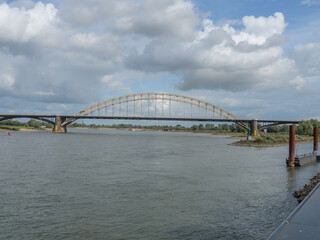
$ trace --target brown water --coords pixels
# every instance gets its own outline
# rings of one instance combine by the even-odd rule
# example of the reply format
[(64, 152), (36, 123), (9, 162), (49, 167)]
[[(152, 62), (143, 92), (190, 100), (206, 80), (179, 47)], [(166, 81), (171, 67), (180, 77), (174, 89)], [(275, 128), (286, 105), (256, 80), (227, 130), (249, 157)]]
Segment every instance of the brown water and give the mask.
[[(0, 133), (0, 239), (247, 239), (266, 239), (298, 204), (292, 196), (293, 190), (302, 187), (314, 175), (320, 171), (317, 163), (292, 171), (285, 167), (288, 146), (264, 149), (228, 146), (234, 139), (204, 134), (151, 132), (136, 132), (105, 130), (73, 130), (66, 134), (12, 132), (12, 136), (7, 136), (5, 132)], [(312, 143), (299, 146), (301, 152), (311, 152)]]

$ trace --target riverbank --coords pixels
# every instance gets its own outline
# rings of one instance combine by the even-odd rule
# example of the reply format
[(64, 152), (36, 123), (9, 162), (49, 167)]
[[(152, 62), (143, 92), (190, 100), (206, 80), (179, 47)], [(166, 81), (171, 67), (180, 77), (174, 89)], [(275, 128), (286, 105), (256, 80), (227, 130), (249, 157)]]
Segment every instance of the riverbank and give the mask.
[(16, 131), (31, 132), (39, 132), (48, 131), (52, 131), (52, 129), (46, 128), (32, 128), (18, 127), (14, 126), (16, 127), (8, 126), (1, 126), (0, 128), (0, 132)]
[[(252, 140), (242, 139), (238, 141), (228, 144), (232, 146), (255, 147), (277, 147), (281, 146), (288, 145), (289, 141), (289, 137), (288, 134), (265, 134), (265, 135), (257, 137), (256, 138)], [(306, 136), (296, 135), (296, 144), (309, 143), (313, 141), (313, 137), (309, 136)]]
[[(278, 147), (288, 145), (288, 142), (283, 142), (265, 143), (258, 143), (251, 140), (241, 140), (228, 144), (229, 145), (233, 146), (250, 147)], [(296, 141), (296, 144), (310, 143), (310, 142), (314, 141), (311, 139), (309, 140)]]
[[(220, 136), (224, 136), (234, 138), (239, 140), (234, 142), (227, 144), (232, 146), (249, 147), (256, 147), (260, 148), (269, 147), (277, 147), (287, 145), (289, 140), (287, 133), (268, 133), (258, 137), (253, 140), (247, 140), (246, 134), (237, 132), (233, 132), (218, 130), (211, 130), (207, 129), (199, 130), (194, 131), (188, 128), (180, 129), (174, 129), (152, 128), (139, 128), (135, 127), (131, 128), (117, 127), (70, 127), (68, 128), (81, 129), (111, 130), (134, 131), (151, 131), (174, 132), (185, 132), (205, 134), (210, 134)], [(36, 128), (20, 126), (16, 126), (0, 125), (0, 131), (13, 131), (36, 132), (41, 132), (45, 131), (50, 132), (53, 130), (50, 128)], [(296, 135), (296, 144), (308, 143), (313, 141), (313, 137), (307, 136)]]
[(302, 189), (295, 191), (294, 190), (293, 196), (298, 199), (297, 200), (300, 204), (320, 181), (320, 173), (318, 173), (318, 174), (311, 179), (310, 178), (310, 183), (306, 184)]

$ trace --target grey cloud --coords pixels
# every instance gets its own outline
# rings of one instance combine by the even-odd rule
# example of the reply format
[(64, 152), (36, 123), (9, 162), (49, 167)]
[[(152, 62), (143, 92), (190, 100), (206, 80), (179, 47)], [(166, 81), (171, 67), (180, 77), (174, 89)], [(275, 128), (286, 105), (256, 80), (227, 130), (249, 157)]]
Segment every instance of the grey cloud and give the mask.
[(149, 37), (171, 37), (184, 40), (193, 38), (194, 28), (199, 24), (199, 18), (196, 14), (192, 3), (187, 1), (161, 0), (147, 0), (135, 8), (134, 12), (123, 18), (121, 18), (115, 23), (114, 30), (119, 33), (126, 34), (136, 34)]
[(265, 43), (261, 45), (259, 45), (249, 44), (249, 43), (244, 41), (237, 44), (234, 44), (234, 41), (232, 44), (235, 50), (246, 53), (247, 52), (254, 52), (263, 49), (267, 49), (273, 47), (281, 46), (283, 44), (287, 41), (287, 38), (285, 36), (278, 34), (274, 34), (274, 35), (267, 39)]
[(151, 42), (146, 46), (142, 54), (138, 54), (137, 52), (132, 53), (127, 57), (125, 62), (127, 67), (134, 69), (142, 70), (148, 72), (155, 72), (177, 71), (181, 69), (181, 68), (186, 69), (194, 67), (194, 61), (187, 52), (180, 44), (175, 41), (168, 39), (159, 39)]
[(258, 83), (259, 79), (253, 74), (246, 72), (224, 71), (215, 71), (211, 69), (200, 69), (202, 70), (188, 71), (184, 72), (183, 81), (177, 84), (177, 87), (182, 90), (201, 89), (207, 89), (224, 90), (233, 92), (244, 91), (250, 89)]
[[(271, 18), (259, 18), (268, 24), (268, 29), (276, 29), (275, 34), (265, 34), (256, 23), (252, 33), (246, 32), (244, 24), (236, 29), (229, 25), (214, 25), (208, 18), (204, 25), (191, 1), (158, 0), (128, 1), (109, 0), (88, 1), (70, 0), (62, 1), (58, 0), (45, 11), (42, 7), (42, 17), (50, 16), (46, 26), (38, 28), (37, 21), (28, 22), (34, 31), (28, 32), (25, 25), (21, 26), (22, 32), (11, 32), (15, 25), (6, 28), (6, 32), (0, 34), (0, 82), (4, 84), (0, 88), (0, 107), (9, 109), (13, 103), (33, 105), (38, 109), (52, 111), (63, 103), (67, 104), (66, 111), (71, 111), (72, 107), (99, 101), (103, 91), (111, 94), (115, 91), (130, 91), (129, 78), (136, 85), (144, 85), (148, 73), (158, 79), (165, 79), (164, 75), (172, 75), (177, 79), (181, 79), (174, 91), (191, 91), (195, 89), (205, 89), (211, 93), (219, 91), (235, 94), (241, 99), (241, 93), (257, 92), (286, 85), (292, 89), (305, 83), (301, 73), (319, 77), (317, 57), (318, 48), (316, 44), (309, 49), (305, 47), (297, 48), (292, 55), (292, 59), (284, 56), (282, 45), (286, 40), (281, 32), (286, 24), (279, 14)], [(12, 16), (19, 16), (23, 19), (25, 11), (16, 11)], [(246, 21), (255, 23), (258, 18), (250, 17)], [(31, 2), (27, 0), (21, 0), (18, 4), (25, 2), (26, 6)], [(24, 21), (10, 22), (24, 25)]]
[(303, 72), (306, 76), (313, 77), (318, 77), (319, 81), (320, 71), (319, 67), (320, 65), (320, 43), (309, 43), (311, 44), (299, 45), (294, 48), (292, 52), (292, 56), (295, 60), (301, 72)]
[[(27, 9), (33, 8), (35, 4), (35, 2), (31, 0), (16, 0), (18, 1), (11, 2), (10, 5), (12, 7), (19, 7), (17, 8), (23, 7)], [(0, 3), (1, 5), (1, 0)], [(5, 2), (7, 1), (2, 1)]]
[[(19, 23), (14, 22), (11, 31), (8, 27), (9, 35), (4, 32), (0, 32), (0, 78), (3, 87), (0, 87), (0, 98), (6, 97), (20, 99), (25, 101), (55, 103), (87, 103), (99, 99), (99, 91), (107, 86), (101, 84), (101, 80), (104, 75), (113, 73), (117, 71), (121, 68), (121, 62), (122, 52), (120, 47), (116, 38), (108, 34), (90, 33), (81, 33), (70, 27), (65, 27), (57, 15), (52, 15), (47, 27), (39, 27), (38, 22), (29, 17), (29, 12), (23, 8), (13, 10), (5, 6), (4, 11), (10, 12), (8, 16), (19, 16), (20, 19), (27, 19), (27, 22), (19, 21), (22, 25), (17, 35), (15, 25)], [(30, 9), (35, 14), (34, 18), (37, 18), (36, 14), (39, 14), (40, 18), (48, 14), (57, 11), (52, 5), (48, 6), (39, 4), (37, 11)], [(19, 2), (15, 2), (16, 6), (24, 1)]]
[(234, 45), (234, 42), (229, 34), (224, 30), (220, 28), (218, 28), (212, 30), (205, 39), (202, 39), (200, 43), (201, 44), (203, 48), (209, 48), (215, 45), (216, 45), (220, 44), (224, 42), (229, 45)]
[(100, 35), (102, 36), (91, 34), (76, 34), (71, 36), (67, 42), (65, 47), (67, 51), (76, 52), (83, 52), (94, 57), (106, 60), (114, 59), (122, 55), (121, 47), (118, 42), (116, 38), (110, 35)]
[(60, 16), (68, 23), (74, 26), (81, 27), (91, 27), (94, 25), (104, 23), (115, 17), (123, 16), (135, 10), (135, 5), (132, 1), (124, 0), (119, 1), (117, 0), (107, 0), (109, 1), (101, 0), (89, 0), (85, 1), (73, 0), (65, 0), (61, 2), (60, 7), (61, 11)]
[[(211, 21), (206, 19), (203, 23), (203, 30), (194, 32), (194, 38), (187, 41), (170, 40), (170, 38), (160, 37), (149, 42), (141, 53), (136, 52), (129, 55), (126, 59), (126, 66), (133, 69), (151, 72), (167, 72), (183, 76), (181, 81), (177, 86), (180, 90), (203, 89), (224, 89), (228, 91), (244, 91), (248, 89), (264, 89), (280, 85), (281, 84), (288, 83), (300, 90), (305, 83), (304, 79), (300, 76), (293, 61), (283, 56), (283, 50), (281, 46), (287, 39), (279, 33), (286, 25), (282, 14), (277, 12), (274, 16), (266, 18), (261, 17), (257, 18), (251, 17), (246, 19), (246, 25), (251, 26), (252, 31), (262, 34), (249, 33), (244, 29), (236, 30), (229, 26), (215, 26)], [(264, 21), (268, 28), (273, 29), (273, 35), (260, 29), (263, 27), (256, 23), (256, 21)], [(293, 75), (297, 74), (298, 78)]]
[(113, 72), (115, 68), (112, 63), (106, 63), (95, 59), (87, 58), (85, 55), (77, 54), (72, 58), (64, 55), (58, 56), (49, 56), (38, 59), (37, 58), (31, 59), (19, 56), (14, 58), (2, 55), (0, 58), (0, 62), (6, 59), (12, 59), (10, 64), (6, 67), (13, 70), (11, 74), (14, 79), (14, 83), (10, 88), (4, 89), (0, 89), (2, 97), (7, 96), (23, 99), (30, 101), (38, 101), (52, 103), (86, 103), (100, 99), (97, 94), (102, 86), (101, 81), (102, 76), (109, 72)]

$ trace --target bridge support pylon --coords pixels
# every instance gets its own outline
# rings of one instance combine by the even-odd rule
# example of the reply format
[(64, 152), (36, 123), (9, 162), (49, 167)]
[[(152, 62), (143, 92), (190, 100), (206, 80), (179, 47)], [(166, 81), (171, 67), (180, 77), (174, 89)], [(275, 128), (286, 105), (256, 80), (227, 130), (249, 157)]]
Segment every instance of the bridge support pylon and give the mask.
[(317, 153), (318, 151), (318, 127), (314, 127), (314, 147), (313, 151)]
[(67, 130), (66, 126), (62, 126), (62, 124), (66, 119), (65, 117), (57, 116), (55, 118), (55, 122), (54, 127), (52, 132), (55, 133), (66, 133), (67, 131)]
[(249, 121), (249, 126), (248, 137), (250, 136), (255, 137), (260, 135), (258, 131), (258, 121), (256, 120), (253, 120)]
[(291, 167), (295, 167), (295, 125), (290, 125), (289, 132), (289, 153), (288, 162), (287, 166)]

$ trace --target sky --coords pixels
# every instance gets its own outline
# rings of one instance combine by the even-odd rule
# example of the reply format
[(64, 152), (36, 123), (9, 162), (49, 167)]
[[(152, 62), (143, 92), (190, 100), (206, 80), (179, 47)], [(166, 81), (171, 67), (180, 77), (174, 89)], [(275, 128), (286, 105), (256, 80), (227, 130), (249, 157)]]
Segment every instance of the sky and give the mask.
[(227, 110), (239, 118), (266, 119), (286, 119), (295, 120), (315, 118), (320, 119), (320, 0), (121, 0), (48, 0), (38, 1), (26, 0), (8, 1), (0, 0), (0, 113), (72, 114), (89, 105), (109, 98), (134, 93), (153, 92), (176, 93), (201, 99)]

